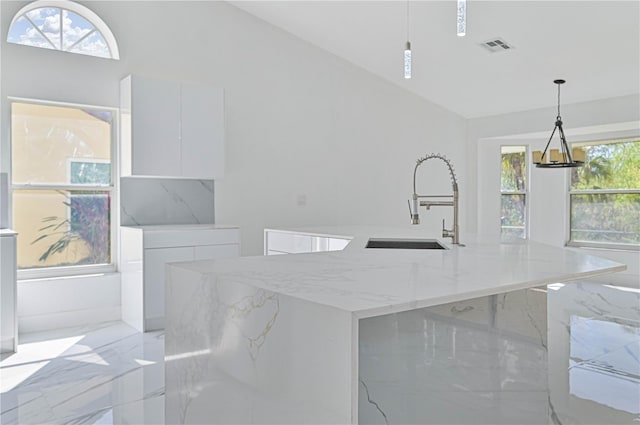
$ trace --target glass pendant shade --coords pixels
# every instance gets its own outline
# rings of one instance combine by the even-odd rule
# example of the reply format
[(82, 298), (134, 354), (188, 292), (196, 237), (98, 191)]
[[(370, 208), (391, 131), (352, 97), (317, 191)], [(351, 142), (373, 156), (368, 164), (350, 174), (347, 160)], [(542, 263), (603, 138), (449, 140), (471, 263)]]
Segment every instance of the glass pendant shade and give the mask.
[(462, 37), (466, 35), (466, 0), (457, 0), (457, 35)]
[(411, 45), (409, 41), (407, 41), (406, 44), (404, 52), (404, 78), (406, 79), (410, 79), (411, 77), (411, 69), (412, 65), (411, 60)]

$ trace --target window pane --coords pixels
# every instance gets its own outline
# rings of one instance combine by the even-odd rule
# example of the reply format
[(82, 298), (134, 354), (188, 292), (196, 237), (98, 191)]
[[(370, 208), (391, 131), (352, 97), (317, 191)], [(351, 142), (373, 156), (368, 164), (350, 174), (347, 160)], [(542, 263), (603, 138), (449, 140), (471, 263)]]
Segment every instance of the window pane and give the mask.
[(14, 184), (71, 184), (69, 168), (74, 159), (85, 161), (92, 159), (108, 163), (111, 159), (111, 113), (107, 111), (94, 111), (68, 107), (18, 103), (12, 103), (12, 178)]
[(578, 241), (625, 244), (640, 244), (640, 194), (585, 194), (583, 195), (571, 195), (571, 240)]
[(70, 162), (70, 183), (75, 184), (107, 185), (109, 185), (111, 181), (111, 165), (108, 163), (102, 163), (82, 161), (74, 161), (76, 160)]
[(640, 189), (640, 141), (627, 141), (616, 143), (606, 143), (594, 145), (586, 145), (574, 144), (573, 147), (580, 147), (586, 151), (586, 158), (584, 166), (572, 169), (572, 189), (580, 190), (591, 189)]
[(526, 210), (525, 195), (511, 195), (503, 194), (501, 197), (501, 234), (508, 236), (513, 236), (521, 238), (526, 238), (525, 224), (526, 214)]
[(38, 28), (55, 47), (50, 48), (60, 49), (60, 28), (61, 30), (60, 21), (61, 18), (60, 13), (60, 9), (47, 7), (45, 8), (40, 8), (29, 11), (26, 15)]
[(96, 31), (90, 35), (71, 49), (69, 51), (73, 53), (83, 54), (93, 56), (106, 58), (110, 58), (111, 56), (108, 46), (104, 38), (101, 33)]
[(501, 191), (525, 191), (526, 187), (526, 148), (522, 146), (503, 146), (501, 149)]
[(18, 244), (18, 268), (33, 268), (110, 263), (110, 194), (105, 191), (61, 191), (15, 190), (13, 196), (14, 229), (19, 233)]
[(13, 43), (37, 47), (53, 49), (54, 47), (44, 38), (40, 32), (36, 30), (26, 18), (20, 17), (10, 29), (8, 36), (8, 42)]
[(94, 26), (82, 17), (74, 13), (67, 10), (63, 10), (63, 50), (66, 50), (91, 31), (94, 30)]

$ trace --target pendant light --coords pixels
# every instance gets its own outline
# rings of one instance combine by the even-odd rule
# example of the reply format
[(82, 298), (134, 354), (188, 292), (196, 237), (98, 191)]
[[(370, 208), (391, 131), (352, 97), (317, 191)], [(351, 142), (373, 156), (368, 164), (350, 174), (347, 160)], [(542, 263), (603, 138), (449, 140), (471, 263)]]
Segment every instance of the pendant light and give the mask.
[(466, 0), (457, 0), (457, 35), (461, 37), (466, 36)]
[[(583, 165), (585, 160), (585, 154), (584, 150), (577, 148), (573, 149), (573, 153), (569, 148), (565, 136), (563, 128), (563, 124), (560, 113), (560, 86), (567, 81), (558, 79), (553, 81), (558, 87), (558, 113), (556, 119), (555, 125), (548, 142), (543, 152), (535, 151), (532, 154), (533, 163), (539, 168), (557, 168), (578, 167)], [(560, 149), (551, 149), (547, 157), (547, 151), (556, 131), (558, 131), (560, 140)]]
[(407, 39), (405, 46), (404, 55), (404, 79), (411, 79), (412, 64), (411, 61), (411, 44), (409, 40), (409, 1), (407, 1), (406, 6), (406, 29), (407, 35), (406, 39)]

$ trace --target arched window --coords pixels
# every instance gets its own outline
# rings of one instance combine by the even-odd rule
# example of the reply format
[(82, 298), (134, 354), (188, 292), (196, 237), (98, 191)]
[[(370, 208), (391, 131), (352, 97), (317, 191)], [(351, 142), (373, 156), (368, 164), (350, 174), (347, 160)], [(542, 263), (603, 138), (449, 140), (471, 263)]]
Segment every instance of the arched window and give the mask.
[(115, 38), (109, 28), (99, 16), (84, 6), (70, 1), (62, 0), (39, 0), (29, 4), (20, 10), (14, 17), (9, 28), (7, 42), (74, 53), (106, 58), (119, 59), (119, 52)]

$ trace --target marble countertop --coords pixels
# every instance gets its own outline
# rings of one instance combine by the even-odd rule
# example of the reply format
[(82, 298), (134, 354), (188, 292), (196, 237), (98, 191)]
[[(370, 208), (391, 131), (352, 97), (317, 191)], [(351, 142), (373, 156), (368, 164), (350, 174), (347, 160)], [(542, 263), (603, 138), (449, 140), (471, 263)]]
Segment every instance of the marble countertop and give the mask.
[(345, 250), (341, 251), (198, 261), (172, 264), (197, 273), (214, 275), (217, 281), (235, 282), (350, 312), (361, 318), (376, 316), (548, 284), (585, 278), (625, 270), (626, 266), (616, 262), (555, 247), (524, 240), (501, 242), (496, 239), (466, 235), (461, 238), (466, 247), (447, 244), (449, 250), (407, 250), (363, 249), (368, 237), (429, 238), (420, 232), (420, 227), (339, 226), (281, 230), (300, 233), (347, 238), (353, 239)]
[(173, 231), (196, 230), (228, 229), (236, 229), (239, 227), (234, 225), (210, 224), (167, 224), (163, 225), (144, 225), (124, 226), (120, 226), (122, 227), (138, 229), (145, 231)]

